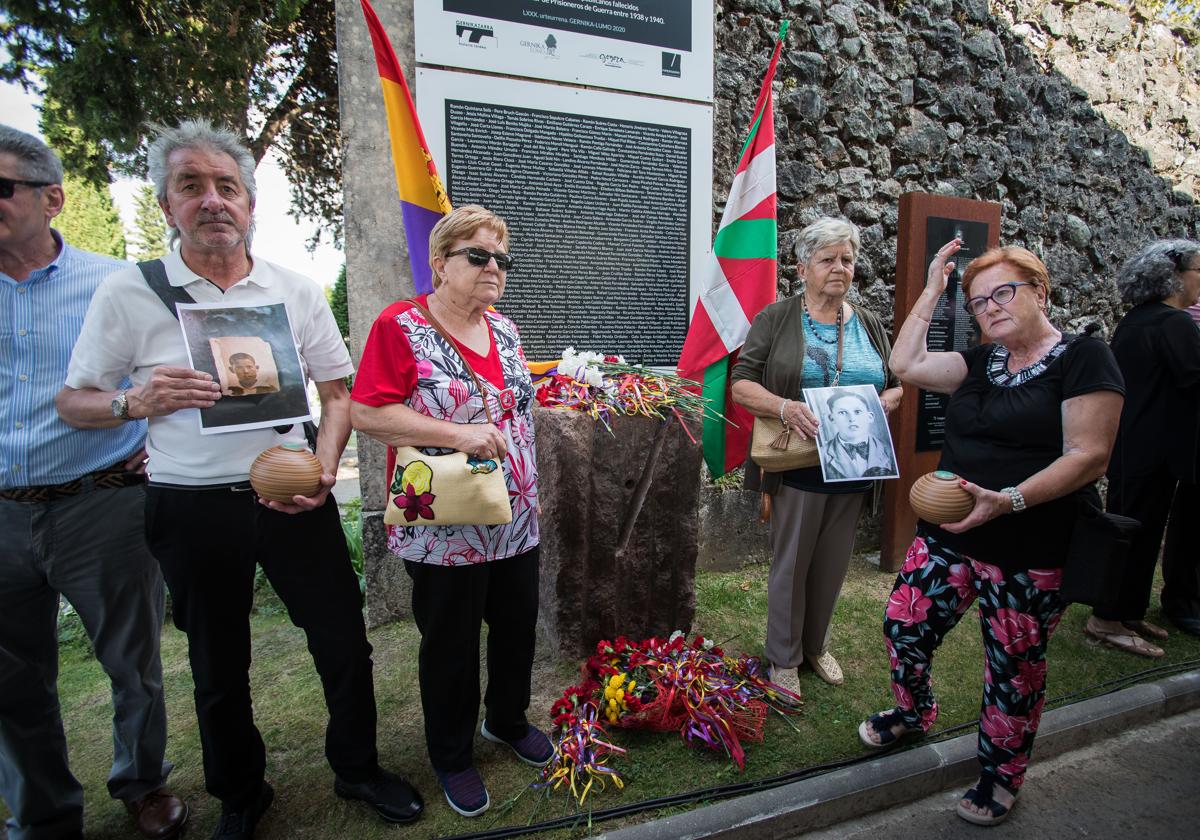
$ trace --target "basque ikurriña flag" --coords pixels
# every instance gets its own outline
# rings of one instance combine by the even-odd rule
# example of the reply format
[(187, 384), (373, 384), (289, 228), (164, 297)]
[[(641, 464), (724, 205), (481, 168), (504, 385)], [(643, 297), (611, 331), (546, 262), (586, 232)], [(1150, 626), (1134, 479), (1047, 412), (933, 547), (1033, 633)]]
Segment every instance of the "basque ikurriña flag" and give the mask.
[(745, 462), (753, 417), (729, 398), (729, 373), (756, 314), (777, 298), (777, 259), (776, 174), (772, 82), (789, 23), (784, 21), (759, 94), (748, 133), (713, 246), (711, 257), (678, 364), (679, 375), (702, 383), (702, 393), (712, 411), (729, 419), (728, 424), (713, 416), (704, 417), (703, 446), (707, 466), (714, 479)]
[(410, 262), (416, 294), (425, 294), (432, 291), (431, 270), (429, 263), (429, 234), (437, 221), (451, 210), (450, 202), (438, 174), (420, 125), (408, 86), (387, 34), (368, 0), (361, 0), (362, 9), (371, 35), (386, 109), (390, 141)]

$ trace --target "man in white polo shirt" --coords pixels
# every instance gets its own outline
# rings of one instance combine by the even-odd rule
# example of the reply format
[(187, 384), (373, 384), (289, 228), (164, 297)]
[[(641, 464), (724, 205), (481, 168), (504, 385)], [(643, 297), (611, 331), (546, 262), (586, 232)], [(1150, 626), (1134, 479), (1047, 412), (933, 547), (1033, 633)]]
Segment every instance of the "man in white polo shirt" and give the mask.
[[(422, 799), (402, 778), (378, 768), (371, 654), (362, 618), (361, 597), (330, 491), (349, 432), (349, 396), (342, 379), (354, 369), (321, 290), (312, 281), (250, 255), (255, 189), (253, 158), (232, 132), (196, 120), (163, 131), (150, 147), (147, 166), (174, 241), (181, 245), (161, 260), (165, 278), (149, 264), (111, 274), (93, 298), (57, 404), (65, 421), (84, 428), (108, 427), (148, 417), (147, 532), (172, 596), (174, 622), (187, 634), (208, 791), (223, 803), (214, 838), (249, 838), (274, 794), (264, 779), (265, 747), (253, 720), (248, 672), (251, 652), (249, 619), (256, 563), (260, 564), (294, 622), (305, 631), (330, 712), (325, 753), (336, 774), (335, 791), (342, 797), (368, 801), (387, 822), (410, 822), (422, 812)], [(198, 413), (223, 397), (211, 375), (191, 369), (174, 307), (165, 300), (182, 292), (197, 302), (239, 306), (284, 302), (306, 373), (316, 383), (323, 409), (316, 453), (324, 468), (320, 492), (285, 503), (258, 501), (248, 486), (248, 468), (257, 454), (278, 443), (304, 441), (301, 427), (250, 430), (201, 436)], [(212, 522), (224, 523), (220, 542), (196, 537)], [(134, 387), (118, 389), (127, 374)]]

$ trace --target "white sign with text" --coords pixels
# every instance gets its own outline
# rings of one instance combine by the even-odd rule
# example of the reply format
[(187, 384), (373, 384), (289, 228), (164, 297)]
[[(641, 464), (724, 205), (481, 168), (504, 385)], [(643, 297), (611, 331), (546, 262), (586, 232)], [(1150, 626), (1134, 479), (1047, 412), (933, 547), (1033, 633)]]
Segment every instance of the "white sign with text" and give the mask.
[(705, 102), (713, 101), (713, 4), (708, 0), (423, 0), (414, 4), (416, 60), (422, 63), (588, 85)]

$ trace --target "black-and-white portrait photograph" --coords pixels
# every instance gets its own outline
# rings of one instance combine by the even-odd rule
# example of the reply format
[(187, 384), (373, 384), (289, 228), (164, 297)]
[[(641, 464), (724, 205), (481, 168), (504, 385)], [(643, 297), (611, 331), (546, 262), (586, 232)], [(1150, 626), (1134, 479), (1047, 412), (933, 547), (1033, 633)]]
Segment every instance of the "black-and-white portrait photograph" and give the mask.
[(199, 303), (178, 305), (181, 327), (184, 332), (191, 368), (211, 374), (221, 386), (221, 397), (213, 407), (199, 411), (202, 435), (293, 424), (312, 419), (303, 370), (284, 303), (238, 307)]
[(278, 375), (270, 345), (262, 339), (254, 336), (231, 336), (208, 340), (220, 373), (219, 380), (223, 396), (238, 397), (259, 394), (274, 393), (279, 390)]
[(883, 407), (873, 385), (859, 385), (804, 389), (805, 403), (818, 419), (818, 449), (823, 478), (827, 482), (835, 482), (898, 477), (897, 459)]

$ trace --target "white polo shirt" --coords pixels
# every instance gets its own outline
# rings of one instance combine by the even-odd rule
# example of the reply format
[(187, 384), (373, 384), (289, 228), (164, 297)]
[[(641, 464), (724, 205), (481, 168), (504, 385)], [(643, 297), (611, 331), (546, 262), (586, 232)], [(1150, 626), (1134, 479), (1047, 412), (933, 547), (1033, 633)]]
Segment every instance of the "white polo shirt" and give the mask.
[[(69, 364), (66, 384), (73, 388), (116, 389), (127, 375), (137, 386), (145, 384), (156, 366), (190, 367), (180, 323), (147, 283), (136, 265), (110, 274), (94, 294)], [(319, 382), (340, 379), (355, 370), (321, 288), (310, 279), (255, 256), (251, 273), (225, 292), (187, 267), (177, 249), (163, 258), (170, 285), (184, 288), (195, 301), (236, 306), (284, 303), (307, 378)], [(302, 426), (296, 425), (284, 436), (269, 428), (200, 436), (199, 409), (185, 409), (166, 416), (149, 418), (147, 441), (148, 472), (152, 481), (193, 486), (247, 481), (249, 465), (262, 451), (281, 442), (304, 441)]]

